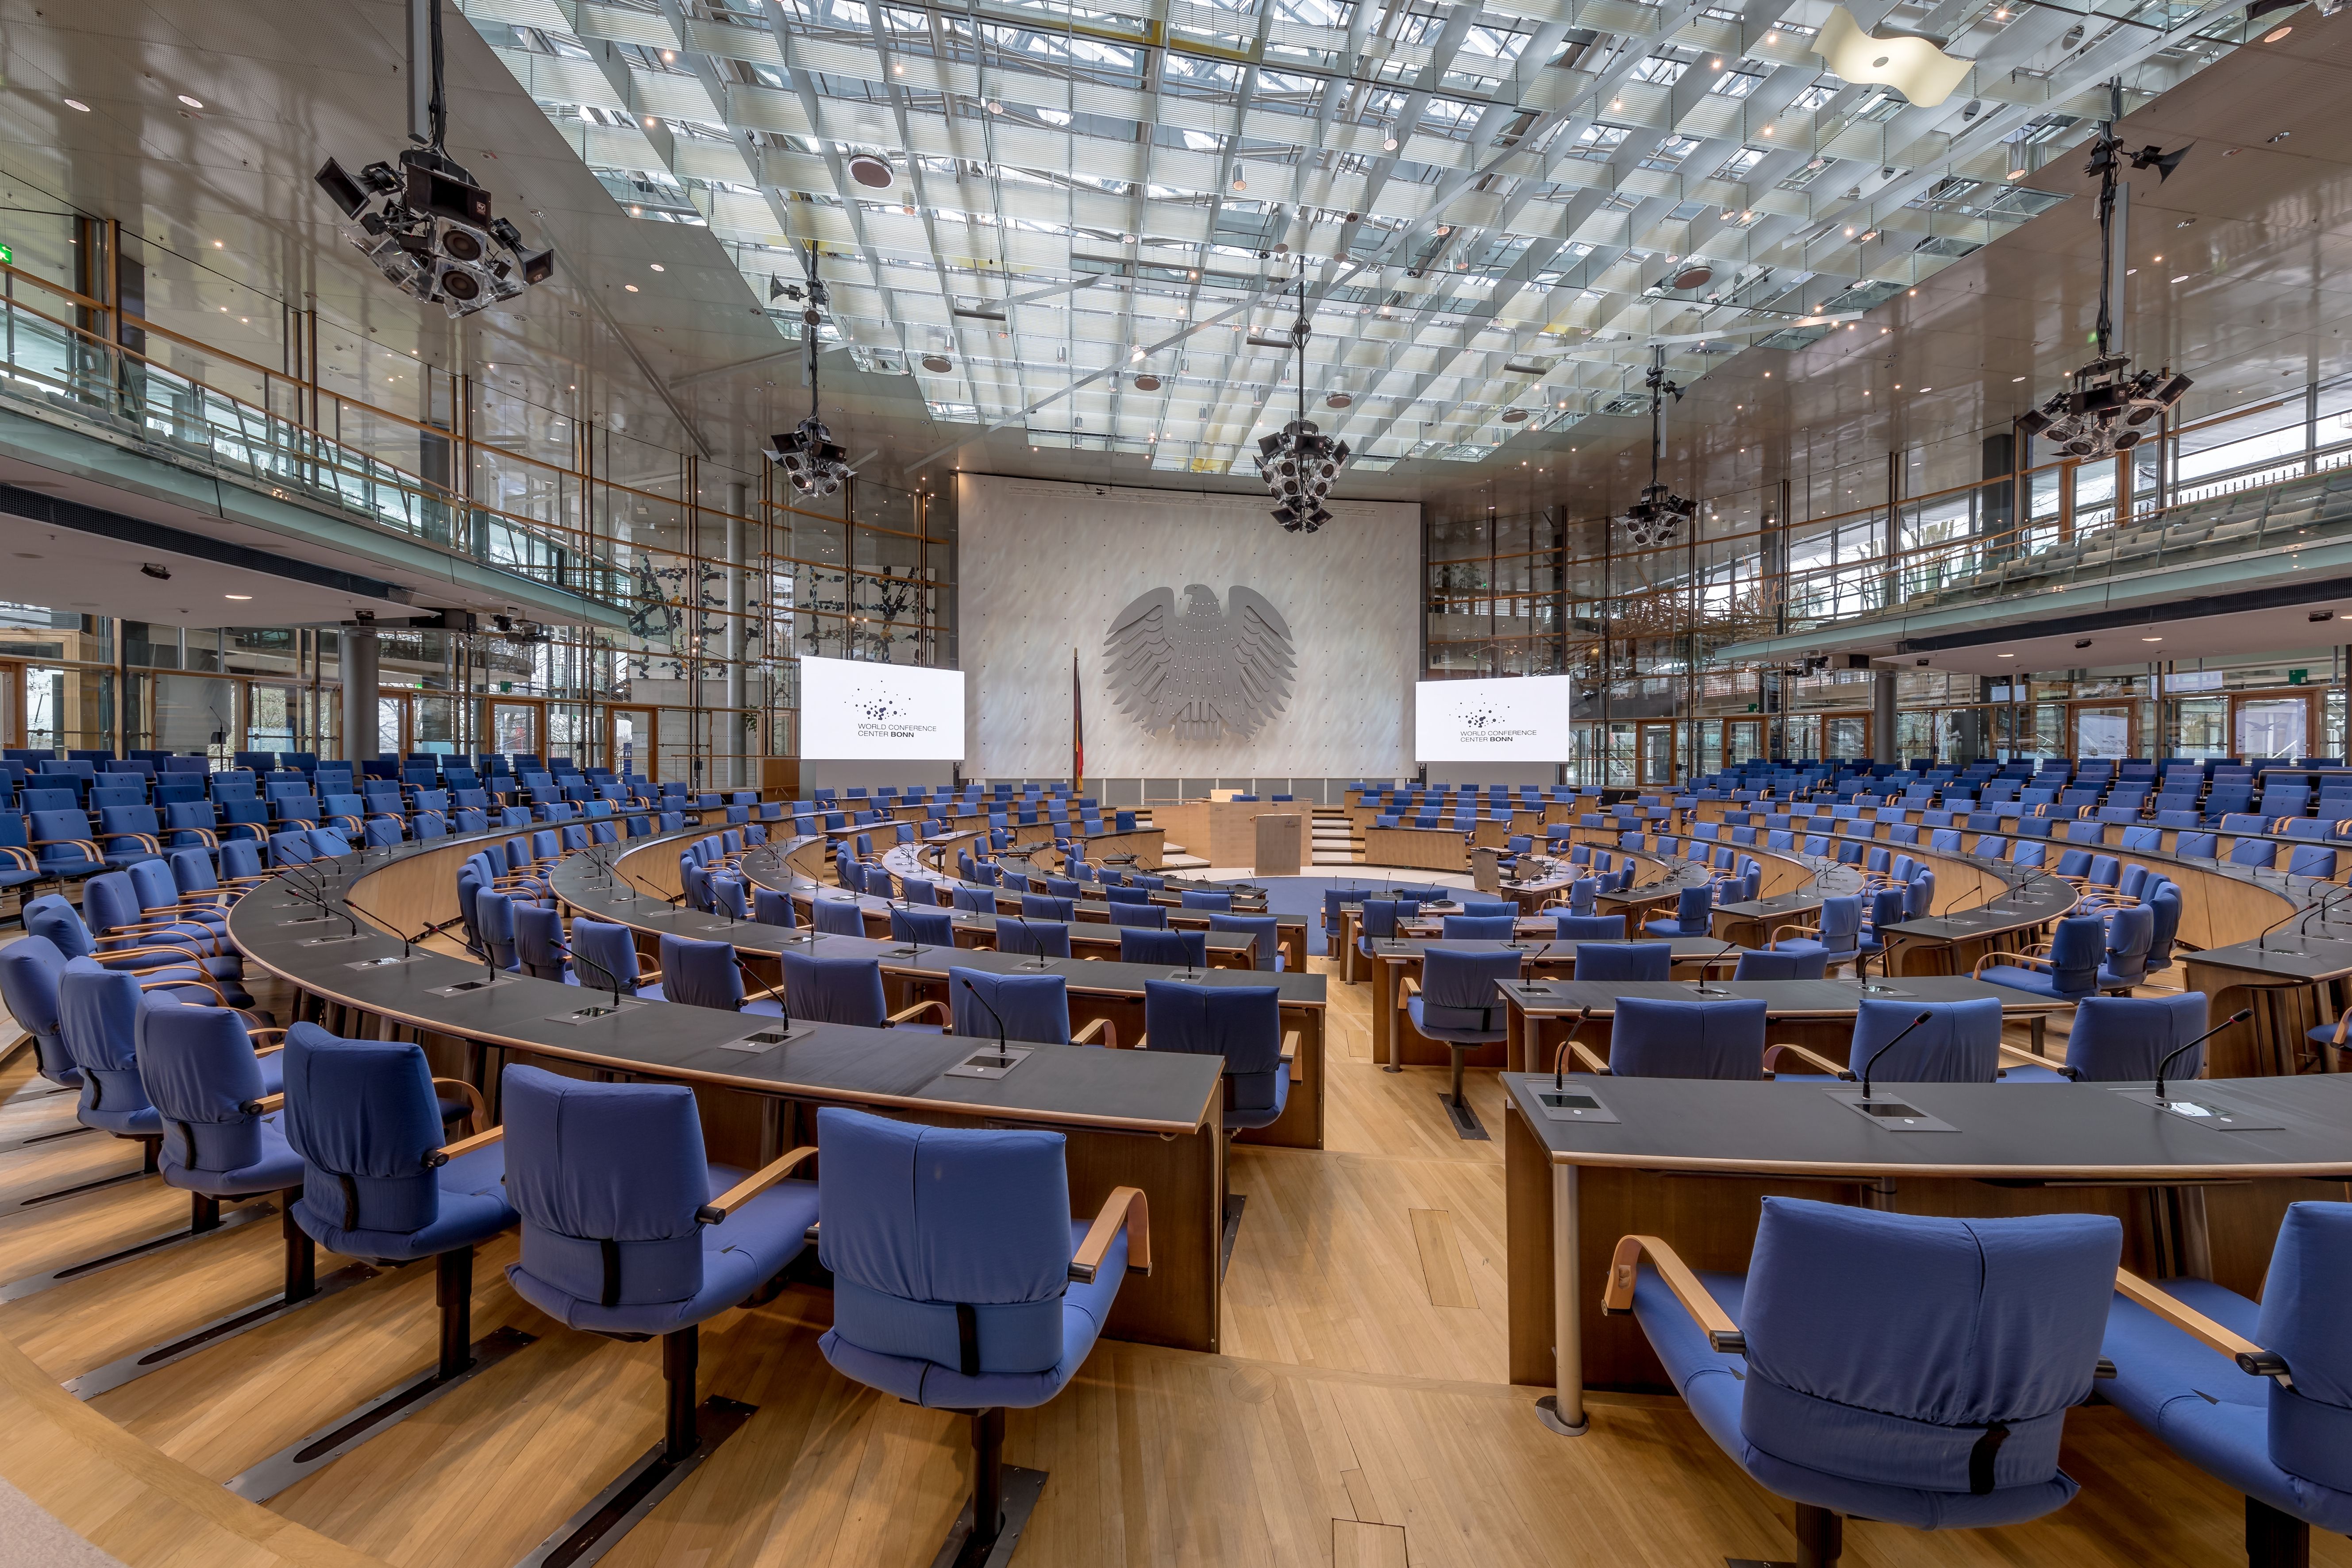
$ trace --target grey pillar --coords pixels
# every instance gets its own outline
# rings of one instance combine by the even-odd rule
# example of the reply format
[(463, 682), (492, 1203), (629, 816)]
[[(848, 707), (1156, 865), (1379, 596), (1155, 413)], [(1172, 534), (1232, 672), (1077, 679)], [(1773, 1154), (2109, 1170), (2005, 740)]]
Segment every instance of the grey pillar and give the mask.
[(732, 741), (729, 750), (737, 754), (729, 763), (729, 782), (738, 788), (751, 787), (758, 770), (740, 756), (750, 733), (742, 726), (746, 692), (744, 661), (746, 646), (744, 612), (747, 599), (744, 566), (744, 526), (741, 517), (747, 504), (745, 484), (732, 481), (727, 486), (727, 511), (724, 533), (726, 619), (722, 645), (726, 660), (725, 696)]
[(1896, 672), (1889, 669), (1874, 670), (1873, 686), (1873, 760), (1876, 762), (1896, 762), (1900, 760), (1896, 745)]
[(380, 646), (375, 627), (346, 626), (340, 630), (339, 668), (341, 682), (342, 711), (342, 757), (357, 765), (376, 754)]

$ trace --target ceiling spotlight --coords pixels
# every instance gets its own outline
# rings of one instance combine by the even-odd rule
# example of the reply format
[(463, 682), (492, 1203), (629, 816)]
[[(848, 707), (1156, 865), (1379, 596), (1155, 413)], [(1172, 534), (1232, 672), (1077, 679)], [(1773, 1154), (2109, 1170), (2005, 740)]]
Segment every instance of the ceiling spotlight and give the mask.
[(846, 166), (850, 174), (859, 184), (877, 189), (888, 188), (895, 181), (896, 176), (892, 164), (885, 158), (870, 153), (862, 153), (850, 157)]
[(1336, 410), (1342, 410), (1351, 406), (1353, 400), (1351, 395), (1343, 391), (1335, 391), (1328, 394), (1325, 400), (1327, 407)]
[(846, 449), (833, 441), (828, 427), (813, 414), (790, 432), (772, 437), (771, 458), (782, 468), (793, 489), (803, 495), (818, 499), (832, 496), (854, 472), (846, 461)]
[(947, 356), (936, 353), (923, 355), (920, 363), (925, 369), (935, 374), (947, 374), (952, 371), (953, 363)]
[(1310, 335), (1303, 265), (1297, 280), (1298, 313), (1291, 332), (1297, 361), (1298, 415), (1277, 433), (1260, 439), (1257, 460), (1260, 475), (1276, 503), (1272, 515), (1286, 531), (1313, 533), (1332, 517), (1323, 503), (1351, 452), (1347, 443), (1322, 435), (1318, 426), (1306, 418), (1306, 347)]
[(1693, 261), (1672, 277), (1671, 287), (1678, 290), (1691, 290), (1704, 287), (1714, 277), (1711, 266), (1702, 261)]
[(1385, 139), (1382, 145), (1384, 151), (1394, 152), (1398, 149), (1399, 143), (1398, 139), (1392, 135)]
[(140, 567), (142, 574), (153, 579), (161, 581), (169, 581), (172, 575), (170, 569), (165, 564), (152, 563), (142, 563)]
[(1160, 378), (1149, 373), (1142, 373), (1133, 376), (1132, 384), (1136, 390), (1146, 393), (1157, 392), (1162, 385)]
[(999, 101), (992, 100), (985, 104), (988, 113), (1000, 115), (1004, 112), (1003, 104)]
[(2293, 31), (2292, 26), (2283, 26), (2263, 36), (2262, 42), (2265, 44), (2276, 44), (2287, 37)]
[(1521, 408), (1514, 407), (1504, 411), (1500, 416), (1502, 422), (1514, 424), (1522, 422), (1528, 417), (1527, 411)]
[(76, 99), (67, 98), (62, 100), (66, 106), (77, 111), (86, 113), (90, 112), (89, 107), (85, 103)]
[(249, 595), (231, 594), (224, 594), (224, 599), (238, 602), (250, 602), (253, 596)]
[(205, 107), (203, 101), (190, 95), (184, 93), (178, 95), (177, 100), (188, 109), (201, 110)]
[(1236, 192), (1244, 192), (1247, 188), (1244, 178), (1236, 177), (1232, 183), (1232, 189)]

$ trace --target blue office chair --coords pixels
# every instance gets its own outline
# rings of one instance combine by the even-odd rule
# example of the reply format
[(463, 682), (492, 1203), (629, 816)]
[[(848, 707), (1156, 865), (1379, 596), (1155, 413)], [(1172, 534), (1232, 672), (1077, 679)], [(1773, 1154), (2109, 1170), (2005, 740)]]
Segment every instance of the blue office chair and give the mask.
[(1580, 981), (1628, 982), (1663, 982), (1671, 978), (1672, 951), (1671, 942), (1598, 942), (1587, 941), (1577, 947), (1575, 977)]
[(1180, 892), (1180, 906), (1182, 910), (1231, 912), (1233, 906), (1232, 892), (1186, 889)]
[(2107, 914), (2105, 952), (2098, 972), (2098, 987), (2103, 992), (2121, 991), (2126, 994), (2146, 977), (2157, 917), (2154, 909), (2142, 905), (2115, 909)]
[(1281, 949), (1277, 918), (1272, 915), (1243, 915), (1212, 912), (1209, 921), (1209, 931), (1249, 935), (1253, 940), (1253, 967), (1259, 971), (1280, 973), (1286, 968), (1286, 957)]
[(1601, 879), (1597, 876), (1587, 876), (1576, 879), (1570, 884), (1568, 902), (1570, 914), (1581, 917), (1592, 915), (1595, 911), (1597, 896), (1601, 889)]
[(1020, 912), (1024, 918), (1041, 921), (1068, 922), (1076, 918), (1076, 899), (1056, 897), (1045, 894), (1028, 893), (1021, 895)]
[(1516, 933), (1517, 924), (1516, 917), (1510, 915), (1486, 916), (1463, 914), (1449, 914), (1443, 917), (1441, 922), (1441, 937), (1444, 940), (1482, 940), (1510, 941)]
[(552, 908), (534, 903), (510, 904), (511, 929), (515, 953), (521, 973), (541, 980), (577, 985), (580, 980), (570, 970), (560, 913)]
[(1827, 1568), (1841, 1557), (1843, 1514), (1926, 1529), (1976, 1528), (2022, 1522), (2062, 1508), (2079, 1488), (2057, 1465), (2065, 1412), (2090, 1394), (2121, 1247), (2121, 1225), (2109, 1215), (2060, 1215), (2000, 1219), (1957, 1219), (1891, 1214), (1798, 1199), (1766, 1196), (1748, 1273), (1692, 1275), (1657, 1237), (1621, 1239), (1603, 1302), (1608, 1312), (1632, 1312), (1702, 1427), (1755, 1481), (1794, 1503), (1800, 1563)]
[(1192, 968), (1202, 968), (1207, 964), (1206, 934), (1204, 931), (1122, 927), (1119, 931), (1119, 963), (1182, 965)]
[(951, 890), (951, 908), (958, 912), (985, 914), (993, 914), (996, 909), (996, 893), (992, 888), (986, 886), (959, 885)]
[(753, 1174), (708, 1161), (694, 1091), (681, 1084), (590, 1082), (510, 1064), (502, 1074), (507, 1193), (521, 1221), (521, 1258), (505, 1271), (516, 1293), (568, 1327), (627, 1341), (659, 1337), (667, 1393), (664, 1439), (630, 1479), (662, 1476), (702, 1447), (706, 1420), (712, 1447), (725, 1440), (751, 1412), (717, 1397), (697, 1412), (698, 1324), (758, 1292), (800, 1253), (820, 1206), (814, 1184), (783, 1178), (815, 1150), (798, 1147)]
[(891, 939), (902, 944), (952, 948), (955, 944), (952, 911), (933, 906), (926, 908), (892, 908), (889, 916)]
[(861, 938), (867, 935), (863, 908), (853, 900), (819, 896), (813, 902), (814, 930), (821, 933)]
[(731, 942), (688, 939), (663, 931), (659, 938), (659, 957), (666, 1001), (727, 1011), (782, 1017), (783, 1003), (772, 989), (755, 980), (768, 994), (747, 997), (744, 969)]
[[(921, 1032), (939, 1033), (953, 1017), (949, 1005), (937, 1000), (918, 1002), (894, 1015), (887, 1010), (878, 957), (822, 957), (807, 952), (787, 952), (781, 955), (782, 989), (793, 1016), (801, 1020), (870, 1028), (903, 1027)], [(911, 1021), (928, 1013), (940, 1021), (927, 1026)]]
[(1819, 951), (1808, 952), (1741, 950), (1733, 976), (1733, 981), (1773, 981), (1822, 979), (1826, 976), (1827, 953)]
[[(0, 948), (0, 1004), (33, 1040), (37, 1074), (61, 1091), (78, 1089), (84, 1081), (64, 1043), (58, 1014), (58, 982), (68, 960), (51, 942), (40, 937), (26, 937)], [(22, 1142), (27, 1146), (47, 1139), (37, 1133)]]
[(1117, 1046), (1116, 1032), (1108, 1019), (1098, 1018), (1074, 1035), (1070, 1026), (1066, 978), (1057, 973), (1000, 973), (956, 966), (949, 970), (953, 1035), (1021, 1042)]
[(230, 992), (208, 973), (206, 962), (193, 945), (182, 943), (100, 946), (77, 910), (60, 895), (46, 895), (23, 906), (22, 918), (27, 935), (47, 939), (68, 961), (87, 957), (104, 968), (127, 972), (151, 983), (166, 984), (185, 992), (185, 999), (231, 1005)]
[(1700, 999), (1654, 999), (1627, 996), (1617, 999), (1611, 1029), (1610, 1054), (1605, 1065), (1578, 1044), (1571, 1047), (1592, 1070), (1616, 1076), (1762, 1080), (1767, 1075), (1763, 1065), (1768, 1004), (1760, 998)]
[[(2193, 992), (2150, 997), (2088, 996), (2077, 1004), (2068, 1031), (2065, 1063), (2054, 1066), (2009, 1046), (2002, 1047), (2005, 1082), (2101, 1081), (2142, 1081), (2153, 1079), (2163, 1058), (2209, 1029), (2206, 994)], [(2206, 1048), (2201, 1043), (2184, 1052), (2165, 1074), (2168, 1079), (2193, 1079), (2202, 1072)]]
[(1974, 979), (2058, 1001), (2077, 1001), (2098, 993), (2101, 963), (2106, 949), (2106, 924), (2097, 914), (2084, 914), (2065, 917), (2057, 922), (2046, 952), (1995, 952), (1979, 959), (1972, 971)]
[(818, 1342), (828, 1362), (845, 1376), (915, 1405), (971, 1414), (974, 1494), (942, 1550), (942, 1560), (978, 1563), (1024, 1528), (1045, 1476), (1002, 1464), (1005, 1408), (1045, 1405), (1074, 1376), (1103, 1328), (1124, 1275), (1150, 1270), (1147, 1205), (1139, 1189), (1116, 1187), (1092, 1224), (1070, 1216), (1064, 1136), (1041, 1131), (927, 1128), (830, 1106), (818, 1111), (821, 1260), (835, 1277), (834, 1325)]
[[(1114, 926), (1168, 930), (1169, 924), (1167, 907), (1145, 902), (1131, 902), (1111, 900), (1107, 901), (1108, 922)], [(1108, 894), (1130, 889), (1110, 889)]]
[[(1457, 1133), (1465, 1139), (1486, 1139), (1486, 1132), (1464, 1097), (1463, 1079), (1467, 1052), (1506, 1040), (1505, 1003), (1496, 984), (1518, 979), (1523, 954), (1517, 951), (1466, 951), (1433, 947), (1423, 951), (1422, 977), (1404, 981), (1407, 1015), (1417, 1034), (1448, 1047), (1451, 1058), (1450, 1089), (1444, 1099)], [(1583, 954), (1596, 950), (1587, 945), (1579, 949), (1580, 973)]]
[(1001, 952), (1047, 958), (1070, 958), (1070, 925), (1060, 921), (1032, 920), (1024, 916), (999, 915), (995, 922), (996, 949)]
[[(1771, 950), (1782, 952), (1822, 952), (1830, 964), (1859, 959), (1863, 900), (1856, 894), (1823, 898), (1812, 928), (1792, 925), (1775, 927)], [(1797, 933), (1783, 938), (1782, 932)]]
[(787, 929), (797, 929), (799, 924), (794, 904), (788, 891), (754, 885), (751, 889), (752, 918), (758, 922)]
[(666, 1000), (660, 969), (645, 970), (640, 963), (632, 931), (625, 926), (576, 915), (572, 923), (571, 952), (572, 969), (582, 986), (653, 1000)]
[(509, 894), (482, 888), (474, 894), (475, 930), (489, 963), (499, 970), (512, 972), (520, 968), (516, 946), (514, 910), (516, 900)]
[[(1993, 1082), (2001, 1075), (2000, 1005), (1998, 998), (1979, 997), (1953, 1002), (1922, 1003), (1914, 1000), (1864, 996), (1859, 999), (1846, 1068), (1837, 1076), (1858, 1080), (1866, 1069), (1874, 1083)], [(1775, 1046), (1766, 1056), (1769, 1068), (1779, 1053), (1790, 1047)], [(1912, 1026), (1924, 1013), (1928, 1021)]]
[(1210, 986), (1156, 980), (1145, 982), (1145, 1036), (1137, 1041), (1137, 1047), (1223, 1057), (1223, 1129), (1228, 1134), (1269, 1125), (1280, 1119), (1287, 1101), (1292, 1048), (1282, 1029), (1277, 986)]
[[(2100, 1393), (2186, 1460), (2243, 1493), (2248, 1568), (2302, 1568), (2310, 1562), (2309, 1528), (2352, 1534), (2352, 1474), (2343, 1434), (2352, 1416), (2351, 1377), (2340, 1332), (2340, 1308), (2352, 1279), (2352, 1205), (2305, 1201), (2289, 1205), (2274, 1243), (2260, 1305), (2213, 1281), (2187, 1277), (2151, 1282), (2119, 1277), (2101, 1346), (2116, 1370)], [(2213, 1327), (2232, 1348), (2228, 1352), (2213, 1345)]]
[(1678, 892), (1675, 918), (1647, 921), (1643, 930), (1654, 936), (1707, 935), (1710, 929), (1714, 890), (1711, 883), (1683, 887)]
[(1151, 889), (1138, 885), (1108, 884), (1104, 889), (1104, 900), (1108, 904), (1116, 906), (1149, 906), (1152, 905)]
[(1622, 942), (1626, 937), (1626, 916), (1621, 915), (1570, 914), (1555, 915), (1555, 937), (1563, 941)]

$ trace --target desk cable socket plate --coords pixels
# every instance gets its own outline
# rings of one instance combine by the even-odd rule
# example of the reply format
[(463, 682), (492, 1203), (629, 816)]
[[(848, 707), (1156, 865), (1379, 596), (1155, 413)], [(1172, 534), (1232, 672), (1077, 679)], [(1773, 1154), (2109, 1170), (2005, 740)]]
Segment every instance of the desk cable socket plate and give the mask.
[(1555, 1089), (1538, 1081), (1529, 1086), (1536, 1100), (1548, 1121), (1597, 1123), (1617, 1123), (1620, 1120), (1583, 1084), (1571, 1082), (1563, 1089)]
[(624, 996), (616, 1001), (608, 997), (604, 1001), (592, 1002), (559, 1014), (548, 1016), (545, 1021), (579, 1026), (622, 1016), (626, 1013), (648, 1005), (645, 1001)]
[(2150, 1107), (2179, 1120), (2216, 1131), (2285, 1131), (2285, 1125), (2274, 1114), (2251, 1111), (2201, 1097), (2188, 1099), (2174, 1095), (2159, 1101), (2152, 1088), (2111, 1089), (2122, 1097)]
[(763, 1054), (795, 1040), (806, 1038), (815, 1032), (812, 1025), (780, 1022), (777, 1026), (757, 1031), (735, 1040), (720, 1044), (717, 1048), (745, 1054)]
[(1895, 1096), (1879, 1092), (1865, 1100), (1861, 1087), (1832, 1088), (1822, 1092), (1882, 1129), (1895, 1132), (1958, 1132), (1959, 1129)]
[(1005, 1077), (1034, 1051), (1029, 1047), (1008, 1046), (1001, 1049), (985, 1049), (971, 1055), (957, 1065), (945, 1070), (942, 1076), (994, 1079)]
[(420, 952), (412, 952), (401, 955), (385, 955), (347, 963), (346, 968), (360, 971), (366, 971), (402, 966), (435, 955)]
[(510, 984), (514, 977), (504, 973), (494, 976), (478, 976), (448, 985), (430, 989), (427, 994), (438, 997), (449, 998), (467, 995)]

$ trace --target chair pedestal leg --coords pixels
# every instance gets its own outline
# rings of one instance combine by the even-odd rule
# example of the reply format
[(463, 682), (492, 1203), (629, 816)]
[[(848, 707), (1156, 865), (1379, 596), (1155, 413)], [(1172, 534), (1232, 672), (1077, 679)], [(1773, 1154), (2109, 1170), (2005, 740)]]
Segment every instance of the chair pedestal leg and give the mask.
[(222, 1221), (219, 1199), (199, 1193), (191, 1194), (191, 1215), (190, 1229), (192, 1234), (203, 1234), (217, 1228)]
[(436, 1302), (440, 1310), (440, 1339), (437, 1375), (446, 1380), (462, 1375), (472, 1363), (470, 1325), (473, 1248), (466, 1246), (436, 1256)]
[(974, 1484), (972, 1499), (974, 1527), (966, 1552), (976, 1547), (983, 1555), (1001, 1533), (1003, 1484), (1003, 1448), (1006, 1416), (1003, 1407), (993, 1407), (975, 1413), (971, 1418), (974, 1461)]
[(2249, 1568), (2310, 1568), (2310, 1531), (2307, 1523), (2249, 1496), (2244, 1503), (2245, 1545)]
[(1003, 1451), (1006, 1417), (1002, 1406), (969, 1412), (973, 1456), (973, 1492), (934, 1561), (933, 1568), (1004, 1568), (1010, 1562), (1047, 1478), (1045, 1472), (1003, 1464)]
[(1843, 1552), (1843, 1518), (1832, 1510), (1801, 1503), (1795, 1505), (1792, 1530), (1797, 1541), (1796, 1568), (1832, 1568)]
[(1490, 1136), (1475, 1111), (1467, 1104), (1464, 1086), (1466, 1047), (1458, 1044), (1449, 1044), (1451, 1061), (1451, 1084), (1449, 1091), (1440, 1097), (1452, 1124), (1458, 1136), (1465, 1141), (1486, 1141)]
[(698, 1362), (698, 1332), (694, 1326), (663, 1335), (663, 1367), (667, 1394), (665, 1455), (671, 1462), (684, 1458), (697, 1447), (696, 1394)]
[(297, 1223), (293, 1206), (300, 1195), (300, 1188), (281, 1191), (281, 1226), (285, 1249), (284, 1300), (289, 1303), (306, 1300), (316, 1292), (316, 1247), (311, 1237)]

